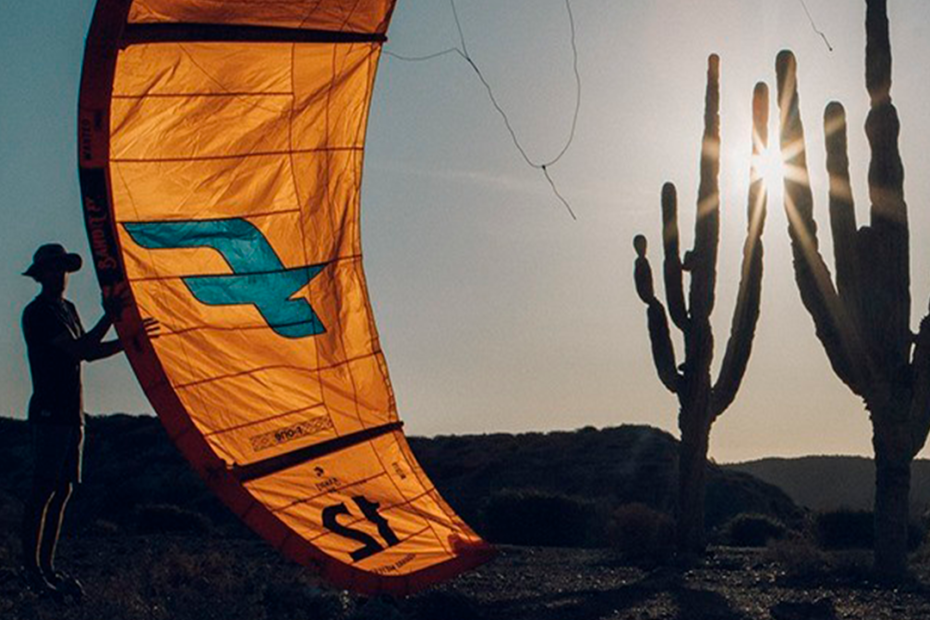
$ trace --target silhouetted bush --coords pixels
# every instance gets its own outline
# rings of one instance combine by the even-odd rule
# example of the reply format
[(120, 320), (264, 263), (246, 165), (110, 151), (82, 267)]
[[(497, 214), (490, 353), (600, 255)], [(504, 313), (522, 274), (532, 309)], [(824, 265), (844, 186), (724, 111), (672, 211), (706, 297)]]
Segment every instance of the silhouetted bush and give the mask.
[(817, 542), (821, 548), (830, 550), (841, 549), (867, 549), (872, 548), (874, 541), (874, 533), (873, 514), (868, 511), (845, 509), (818, 513), (815, 518), (815, 531)]
[(198, 513), (177, 506), (165, 504), (151, 504), (138, 507), (135, 514), (136, 528), (139, 534), (196, 534), (201, 535), (209, 533), (211, 529), (211, 523), (206, 517)]
[(747, 513), (736, 515), (725, 527), (725, 540), (727, 544), (739, 547), (765, 547), (771, 539), (778, 540), (785, 536), (787, 529), (780, 521), (766, 515)]
[(567, 547), (583, 545), (588, 539), (589, 530), (594, 509), (591, 503), (560, 495), (531, 491), (503, 491), (491, 497), (484, 510), (484, 534), (493, 542), (520, 545), (551, 546), (563, 546)]
[(845, 549), (869, 549), (873, 547), (874, 541), (874, 525), (873, 514), (868, 511), (841, 508), (837, 510), (818, 513), (815, 517), (814, 524), (814, 532), (817, 543), (821, 548), (830, 550)]
[(822, 574), (830, 568), (830, 562), (825, 553), (818, 548), (811, 539), (799, 536), (789, 536), (782, 539), (770, 541), (763, 557), (768, 561), (777, 564), (783, 571), (786, 577), (790, 579), (807, 579)]
[(673, 519), (665, 513), (653, 509), (643, 504), (635, 503), (622, 506), (614, 511), (608, 527), (608, 539), (611, 547), (621, 552), (628, 559), (639, 562), (662, 562), (674, 553), (675, 539), (675, 524)]
[[(872, 511), (866, 511), (846, 509), (818, 513), (815, 519), (815, 530), (817, 541), (821, 548), (830, 550), (843, 549), (871, 549), (874, 544), (874, 520)], [(908, 528), (908, 547), (910, 551), (916, 550), (923, 540), (925, 533), (924, 527), (915, 522), (910, 522)]]

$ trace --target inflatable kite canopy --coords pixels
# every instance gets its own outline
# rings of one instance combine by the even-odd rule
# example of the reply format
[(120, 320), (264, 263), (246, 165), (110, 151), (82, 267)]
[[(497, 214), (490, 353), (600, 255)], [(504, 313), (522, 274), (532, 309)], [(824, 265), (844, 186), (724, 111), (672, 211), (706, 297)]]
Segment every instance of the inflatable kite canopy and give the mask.
[[(336, 585), (366, 593), (406, 594), (450, 577), (490, 558), (491, 550), (444, 502), (413, 456), (403, 435), (367, 294), (359, 229), (360, 186), (366, 126), (375, 74), (395, 0), (98, 0), (86, 46), (79, 110), (79, 163), (86, 221), (96, 273), (103, 288), (126, 289), (132, 302), (117, 327), (136, 375), (173, 441), (215, 492), (247, 524), (294, 561), (315, 567)], [(143, 316), (160, 320), (163, 335), (150, 341), (141, 326)]]

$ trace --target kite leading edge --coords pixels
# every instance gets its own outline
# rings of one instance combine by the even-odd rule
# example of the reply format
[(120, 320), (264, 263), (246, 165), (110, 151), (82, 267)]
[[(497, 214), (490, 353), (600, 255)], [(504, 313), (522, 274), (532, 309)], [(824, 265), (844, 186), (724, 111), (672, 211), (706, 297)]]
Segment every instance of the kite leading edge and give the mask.
[[(294, 561), (315, 567), (336, 585), (365, 593), (407, 594), (450, 577), (491, 558), (492, 550), (444, 502), (413, 456), (403, 434), (367, 294), (359, 233), (359, 208), (364, 140), (375, 74), (395, 0), (280, 0), (258, 3), (239, 0), (98, 0), (86, 46), (79, 107), (79, 163), (85, 215), (93, 260), (101, 287), (127, 287), (133, 301), (117, 327), (136, 375), (173, 441), (214, 491), (245, 522)], [(156, 317), (164, 327), (161, 338), (149, 341), (141, 328), (142, 317)]]

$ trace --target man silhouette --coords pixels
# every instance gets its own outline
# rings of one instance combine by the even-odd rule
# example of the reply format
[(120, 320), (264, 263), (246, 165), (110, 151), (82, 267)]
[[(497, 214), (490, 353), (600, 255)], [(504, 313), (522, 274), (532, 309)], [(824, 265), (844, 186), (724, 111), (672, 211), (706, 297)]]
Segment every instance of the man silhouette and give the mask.
[[(30, 588), (40, 595), (82, 595), (82, 586), (75, 578), (54, 569), (54, 559), (63, 515), (74, 485), (81, 481), (84, 423), (81, 372), (81, 362), (107, 358), (123, 351), (119, 340), (102, 340), (123, 308), (123, 297), (112, 295), (103, 297), (104, 315), (90, 331), (85, 332), (74, 305), (63, 297), (69, 275), (82, 267), (81, 256), (67, 252), (60, 244), (42, 245), (35, 253), (32, 265), (23, 273), (41, 284), (41, 292), (23, 311), (22, 322), (33, 386), (33, 394), (29, 402), (28, 417), (33, 437), (35, 468), (31, 494), (25, 507), (22, 528), (23, 566), (25, 579)], [(150, 319), (144, 322), (147, 331), (154, 335), (158, 325)]]

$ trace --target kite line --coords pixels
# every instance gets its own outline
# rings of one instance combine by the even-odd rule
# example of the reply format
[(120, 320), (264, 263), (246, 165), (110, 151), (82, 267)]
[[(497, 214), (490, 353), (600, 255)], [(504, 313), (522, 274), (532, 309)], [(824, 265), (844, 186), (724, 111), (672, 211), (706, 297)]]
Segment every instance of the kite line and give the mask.
[(492, 105), (502, 119), (516, 149), (529, 167), (541, 171), (556, 197), (565, 207), (572, 218), (577, 221), (577, 217), (568, 201), (560, 192), (550, 173), (549, 169), (560, 161), (569, 150), (575, 138), (581, 105), (582, 85), (578, 62), (578, 54), (575, 23), (570, 0), (565, 0), (571, 33), (571, 44), (573, 56), (573, 69), (576, 85), (575, 107), (569, 135), (564, 145), (555, 157), (546, 161), (534, 160), (520, 141), (507, 113), (500, 104), (492, 87), (468, 51), (467, 43), (454, 0), (450, 0), (451, 9), (459, 37), (459, 45), (434, 53), (422, 56), (406, 56), (387, 51), (384, 54), (396, 59), (407, 62), (422, 62), (432, 60), (449, 55), (455, 54), (468, 63), (486, 90)]
[(834, 50), (825, 33), (819, 29), (807, 5), (805, 0), (799, 0), (807, 16), (811, 26), (815, 33), (819, 35), (823, 40), (829, 51), (833, 52)]

